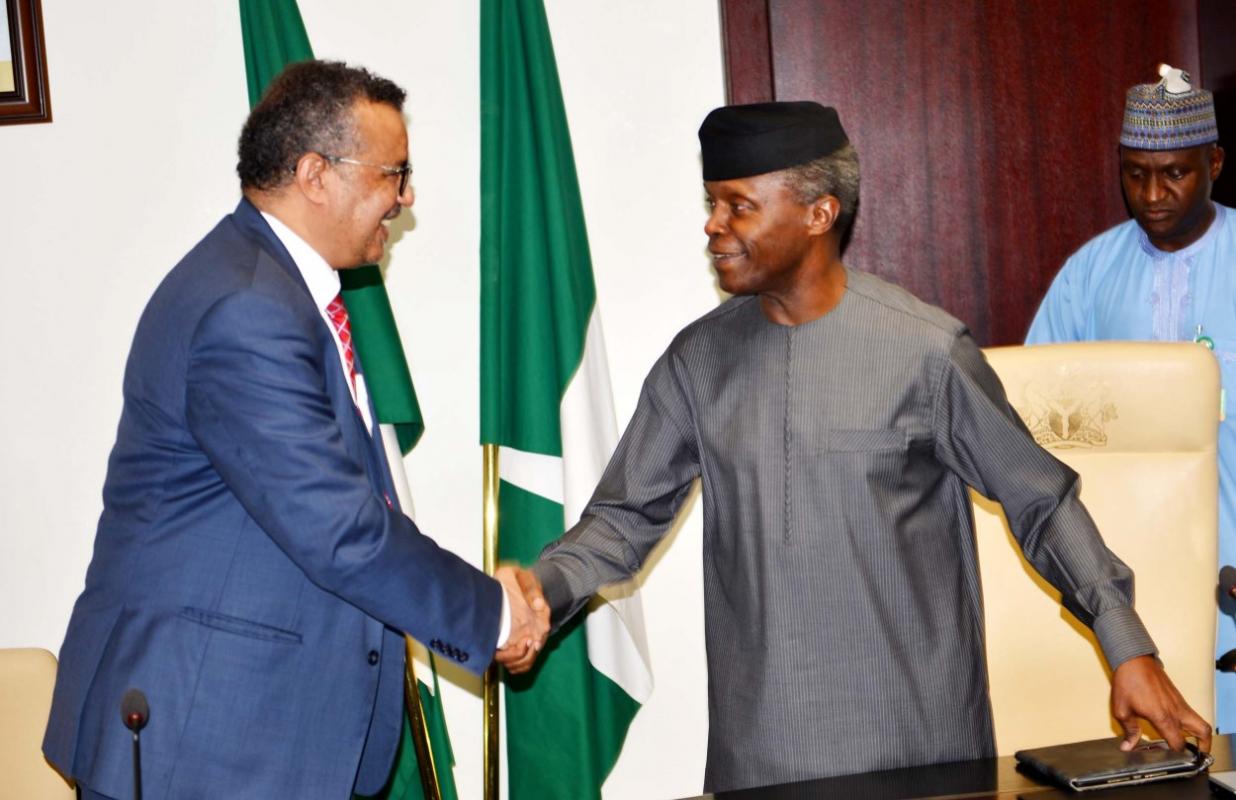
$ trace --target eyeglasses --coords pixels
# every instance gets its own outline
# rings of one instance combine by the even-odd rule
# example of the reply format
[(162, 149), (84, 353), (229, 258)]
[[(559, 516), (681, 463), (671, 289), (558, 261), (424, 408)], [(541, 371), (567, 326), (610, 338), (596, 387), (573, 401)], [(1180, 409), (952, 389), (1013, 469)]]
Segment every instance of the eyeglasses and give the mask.
[(318, 153), (322, 158), (332, 164), (344, 164), (373, 167), (382, 171), (385, 176), (399, 176), (398, 191), (398, 196), (402, 197), (406, 191), (412, 171), (412, 164), (406, 160), (402, 165), (393, 166), (361, 161), (345, 157), (335, 156), (323, 153)]

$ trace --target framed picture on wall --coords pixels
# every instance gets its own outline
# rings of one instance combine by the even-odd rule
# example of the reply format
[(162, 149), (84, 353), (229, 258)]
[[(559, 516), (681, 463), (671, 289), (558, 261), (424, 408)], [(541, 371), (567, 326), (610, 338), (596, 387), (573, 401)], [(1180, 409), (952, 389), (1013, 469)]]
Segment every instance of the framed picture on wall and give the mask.
[(0, 0), (0, 125), (45, 122), (51, 121), (51, 114), (40, 0)]

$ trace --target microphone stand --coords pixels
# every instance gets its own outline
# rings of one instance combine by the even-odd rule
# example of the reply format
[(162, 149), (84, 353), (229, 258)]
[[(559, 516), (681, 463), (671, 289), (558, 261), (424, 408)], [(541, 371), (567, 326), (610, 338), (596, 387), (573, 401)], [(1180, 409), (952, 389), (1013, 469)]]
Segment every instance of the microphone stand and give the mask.
[(133, 744), (134, 795), (134, 800), (142, 800), (142, 790), (140, 760), (140, 749), (139, 728), (134, 728), (132, 732)]
[(149, 717), (149, 707), (147, 699), (139, 689), (131, 688), (125, 692), (121, 702), (121, 712), (123, 724), (132, 731), (133, 748), (134, 800), (142, 800), (142, 786), (140, 762), (140, 730), (147, 724)]

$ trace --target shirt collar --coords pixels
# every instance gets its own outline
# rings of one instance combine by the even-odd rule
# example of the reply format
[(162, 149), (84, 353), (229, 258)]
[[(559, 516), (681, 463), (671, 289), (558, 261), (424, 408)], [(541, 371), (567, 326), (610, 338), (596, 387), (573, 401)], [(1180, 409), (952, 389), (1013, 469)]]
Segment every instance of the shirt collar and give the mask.
[(288, 252), (306, 284), (315, 303), (319, 309), (324, 310), (340, 294), (341, 286), (339, 275), (322, 257), (316, 250), (276, 217), (264, 211), (260, 211), (262, 216)]

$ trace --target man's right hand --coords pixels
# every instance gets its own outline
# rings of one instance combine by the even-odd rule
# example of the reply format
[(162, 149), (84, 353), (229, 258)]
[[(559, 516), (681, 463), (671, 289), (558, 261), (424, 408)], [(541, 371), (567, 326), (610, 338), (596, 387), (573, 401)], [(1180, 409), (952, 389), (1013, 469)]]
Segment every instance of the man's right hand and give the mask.
[(523, 673), (530, 669), (547, 638), (550, 626), (550, 611), (537, 578), (532, 572), (517, 566), (503, 565), (495, 570), (494, 577), (502, 584), (510, 605), (511, 619), (511, 629), (508, 639), (496, 652), (495, 659), (513, 674)]

